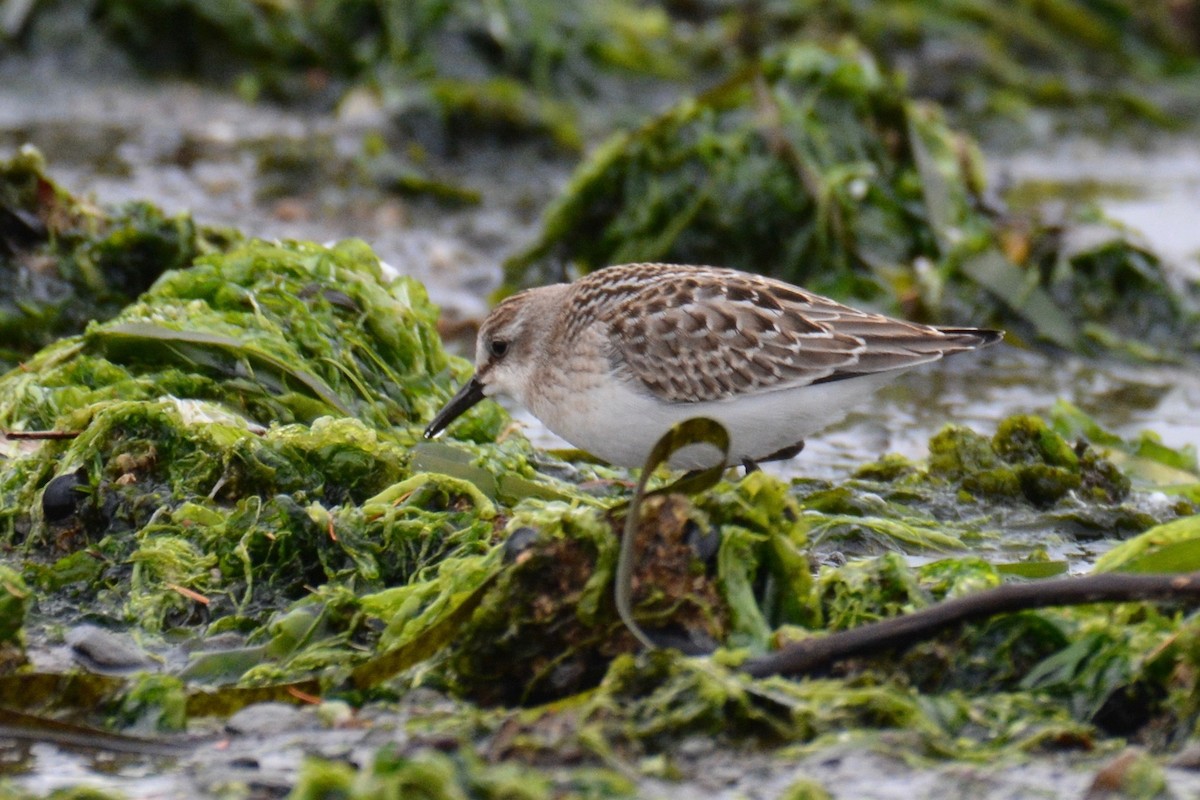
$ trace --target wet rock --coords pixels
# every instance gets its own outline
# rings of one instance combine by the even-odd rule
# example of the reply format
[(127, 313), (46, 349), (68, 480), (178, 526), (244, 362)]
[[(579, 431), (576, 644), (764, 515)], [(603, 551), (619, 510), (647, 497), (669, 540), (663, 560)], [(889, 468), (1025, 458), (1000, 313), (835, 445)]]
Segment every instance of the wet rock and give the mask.
[(79, 625), (66, 634), (66, 641), (74, 661), (88, 671), (100, 674), (117, 675), (138, 671), (156, 670), (159, 665), (128, 635), (115, 632), (93, 625)]
[(522, 527), (515, 530), (504, 543), (503, 550), (504, 563), (512, 563), (516, 561), (535, 544), (539, 533), (532, 527)]
[(226, 732), (236, 735), (265, 734), (276, 734), (296, 729), (313, 727), (312, 721), (295, 706), (278, 702), (264, 702), (247, 706), (232, 715), (225, 725)]
[(710, 563), (716, 558), (720, 545), (720, 531), (715, 527), (710, 526), (706, 527), (689, 520), (685, 529), (685, 539), (687, 543), (693, 550), (697, 558), (704, 563)]
[(42, 507), (45, 520), (49, 523), (61, 523), (77, 514), (87, 496), (87, 488), (89, 484), (89, 477), (85, 468), (81, 467), (73, 472), (55, 477), (46, 485), (42, 495)]

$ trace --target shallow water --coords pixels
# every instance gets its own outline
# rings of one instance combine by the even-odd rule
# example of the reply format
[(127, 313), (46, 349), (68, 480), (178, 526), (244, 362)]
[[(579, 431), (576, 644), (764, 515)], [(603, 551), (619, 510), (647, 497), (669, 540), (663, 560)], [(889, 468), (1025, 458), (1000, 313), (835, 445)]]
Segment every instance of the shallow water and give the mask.
[(1035, 150), (988, 158), (992, 184), (1001, 187), (1014, 203), (1052, 200), (1096, 200), (1108, 215), (1142, 234), (1147, 244), (1181, 274), (1200, 279), (1200, 140), (1194, 135), (1180, 137), (1164, 136), (1136, 147), (1118, 140), (1104, 142), (1078, 138), (1059, 139)]

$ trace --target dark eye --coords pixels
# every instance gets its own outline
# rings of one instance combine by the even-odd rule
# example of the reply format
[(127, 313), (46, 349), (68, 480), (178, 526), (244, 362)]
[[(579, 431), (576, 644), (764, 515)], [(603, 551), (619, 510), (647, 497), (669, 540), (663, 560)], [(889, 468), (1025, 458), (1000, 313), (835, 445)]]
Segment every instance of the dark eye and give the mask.
[(488, 344), (488, 350), (491, 356), (495, 358), (502, 358), (507, 354), (509, 347), (509, 342), (498, 339), (493, 339)]

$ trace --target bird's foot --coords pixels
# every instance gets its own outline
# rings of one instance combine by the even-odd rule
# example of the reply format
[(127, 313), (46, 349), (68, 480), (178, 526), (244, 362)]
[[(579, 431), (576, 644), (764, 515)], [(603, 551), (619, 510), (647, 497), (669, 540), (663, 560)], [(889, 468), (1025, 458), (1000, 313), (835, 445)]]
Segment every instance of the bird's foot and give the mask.
[(760, 470), (759, 462), (787, 460), (792, 458), (799, 454), (804, 448), (805, 442), (802, 440), (794, 444), (774, 452), (763, 458), (756, 460), (745, 457), (741, 459), (741, 464), (747, 475)]

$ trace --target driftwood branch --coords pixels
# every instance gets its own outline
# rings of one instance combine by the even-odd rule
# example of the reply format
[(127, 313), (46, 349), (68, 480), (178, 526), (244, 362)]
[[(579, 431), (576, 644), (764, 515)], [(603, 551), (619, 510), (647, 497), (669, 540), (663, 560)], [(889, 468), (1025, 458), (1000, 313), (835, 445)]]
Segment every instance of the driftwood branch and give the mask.
[(80, 435), (79, 432), (69, 431), (5, 431), (4, 434), (7, 439), (12, 440), (64, 440), (76, 438)]
[(0, 708), (0, 737), (20, 741), (50, 743), (63, 747), (131, 754), (150, 757), (164, 757), (185, 755), (207, 739), (198, 737), (152, 738), (128, 735), (5, 708)]
[(802, 674), (821, 670), (842, 659), (908, 646), (929, 638), (949, 627), (1006, 613), (1037, 608), (1105, 602), (1163, 601), (1200, 604), (1200, 572), (1182, 574), (1106, 574), (1011, 584), (942, 602), (913, 613), (822, 636), (816, 636), (785, 647), (775, 653), (746, 662), (741, 669), (755, 677), (783, 674)]

